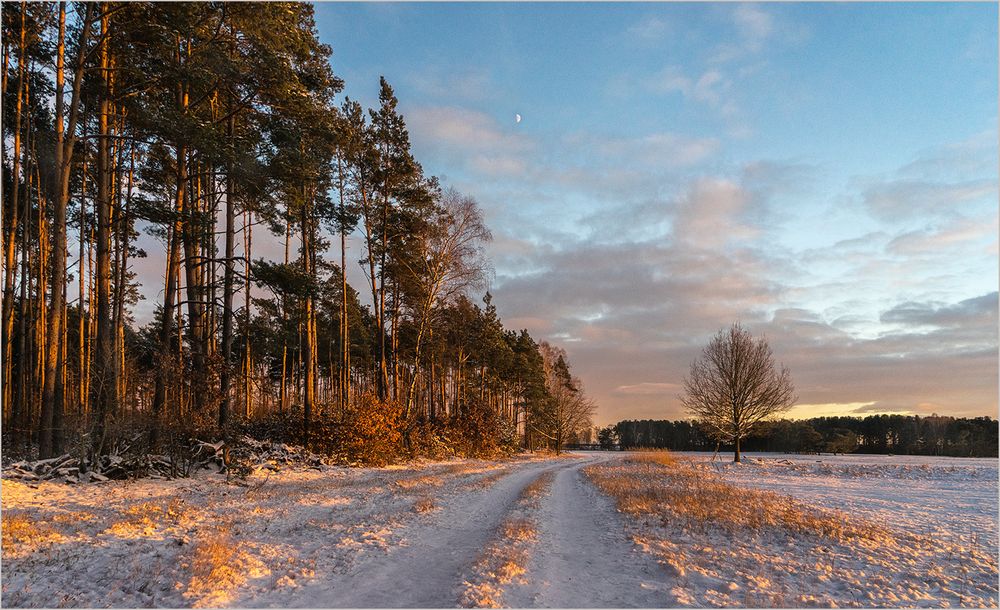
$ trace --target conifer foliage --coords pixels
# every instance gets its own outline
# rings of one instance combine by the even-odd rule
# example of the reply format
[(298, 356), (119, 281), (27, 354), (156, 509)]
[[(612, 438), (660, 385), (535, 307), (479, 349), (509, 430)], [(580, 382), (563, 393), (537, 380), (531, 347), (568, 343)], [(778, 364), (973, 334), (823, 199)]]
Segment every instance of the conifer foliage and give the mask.
[[(340, 94), (345, 83), (333, 71), (330, 48), (319, 41), (311, 5), (298, 3), (150, 2), (5, 3), (3, 10), (2, 257), (3, 441), (6, 454), (45, 458), (70, 453), (96, 466), (106, 454), (125, 451), (172, 455), (209, 438), (232, 442), (246, 434), (299, 443), (352, 462), (382, 463), (422, 453), (492, 455), (526, 445), (559, 447), (574, 429), (588, 427), (588, 407), (567, 420), (566, 409), (588, 402), (566, 366), (565, 354), (503, 326), (488, 292), (478, 305), (490, 271), (483, 251), (491, 236), (475, 198), (442, 186), (413, 156), (404, 115), (390, 83), (380, 79), (378, 107), (367, 109)], [(153, 319), (136, 318), (136, 306), (151, 273), (137, 274), (138, 265), (161, 269)], [(261, 240), (285, 246), (278, 260), (253, 252)], [(359, 263), (365, 285), (352, 287), (344, 270)], [(157, 240), (163, 248), (139, 248), (143, 233)]]

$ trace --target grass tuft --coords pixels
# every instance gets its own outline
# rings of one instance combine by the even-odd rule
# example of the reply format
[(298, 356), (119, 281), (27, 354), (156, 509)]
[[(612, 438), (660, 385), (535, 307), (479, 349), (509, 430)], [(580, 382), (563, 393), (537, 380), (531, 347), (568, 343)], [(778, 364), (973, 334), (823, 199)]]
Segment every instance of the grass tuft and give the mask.
[(40, 523), (21, 512), (7, 510), (2, 513), (2, 521), (0, 521), (0, 533), (2, 533), (2, 554), (4, 558), (11, 558), (28, 553), (36, 549), (41, 545), (49, 541), (60, 537), (59, 533), (46, 524)]
[(435, 510), (437, 506), (432, 498), (428, 497), (422, 497), (414, 502), (413, 509), (416, 513), (421, 514), (427, 513)]

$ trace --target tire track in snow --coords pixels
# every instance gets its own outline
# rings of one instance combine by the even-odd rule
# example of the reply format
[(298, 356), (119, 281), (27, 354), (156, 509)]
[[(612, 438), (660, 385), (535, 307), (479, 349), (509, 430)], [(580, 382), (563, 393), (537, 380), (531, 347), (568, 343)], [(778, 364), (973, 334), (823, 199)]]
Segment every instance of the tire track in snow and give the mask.
[(550, 492), (538, 513), (539, 537), (527, 575), (528, 584), (509, 590), (508, 601), (515, 607), (584, 608), (598, 607), (609, 608), (629, 607), (656, 608), (670, 607), (673, 602), (665, 572), (654, 559), (641, 552), (629, 539), (625, 531), (625, 524), (614, 507), (613, 501), (602, 494), (586, 480), (581, 470), (585, 466), (614, 457), (604, 454), (592, 454), (585, 460), (578, 461), (556, 473)]
[(575, 461), (568, 463), (532, 463), (511, 472), (483, 492), (469, 492), (453, 496), (432, 521), (413, 522), (404, 533), (404, 542), (387, 555), (360, 561), (347, 573), (323, 583), (313, 583), (304, 587), (293, 597), (286, 599), (284, 605), (303, 607), (357, 608), (385, 608), (408, 607), (425, 608), (452, 607), (461, 591), (465, 575), (487, 545), (502, 521), (517, 501), (523, 489), (546, 471), (560, 471), (579, 464)]

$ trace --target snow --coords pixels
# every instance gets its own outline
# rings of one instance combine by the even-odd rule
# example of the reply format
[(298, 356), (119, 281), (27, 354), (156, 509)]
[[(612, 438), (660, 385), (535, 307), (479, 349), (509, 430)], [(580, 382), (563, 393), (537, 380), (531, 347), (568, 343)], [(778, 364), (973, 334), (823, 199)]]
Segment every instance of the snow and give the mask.
[(694, 466), (735, 485), (777, 491), (810, 506), (858, 515), (897, 534), (882, 545), (819, 539), (770, 530), (744, 535), (710, 528), (681, 528), (663, 518), (637, 519), (617, 511), (613, 500), (600, 493), (582, 472), (588, 466), (618, 463), (627, 453), (583, 453), (567, 456), (526, 456), (499, 462), (463, 460), (366, 469), (289, 469), (250, 477), (245, 485), (228, 484), (223, 476), (207, 473), (191, 479), (118, 481), (71, 485), (48, 481), (2, 480), (4, 607), (191, 607), (453, 607), (469, 603), (470, 587), (480, 587), (505, 606), (528, 607), (829, 606), (997, 606), (997, 461), (875, 456), (799, 456), (748, 454), (742, 467), (710, 460), (710, 454), (683, 456)]
[(909, 456), (744, 454), (743, 464), (733, 464), (731, 453), (715, 461), (706, 453), (681, 453), (676, 455), (710, 476), (717, 475), (730, 484), (780, 493), (817, 510), (839, 511), (847, 518), (859, 518), (890, 534), (876, 544), (860, 540), (823, 540), (771, 531), (745, 532), (741, 535), (710, 528), (694, 531), (659, 522), (640, 522), (636, 527), (638, 543), (672, 569), (683, 585), (674, 590), (676, 606), (787, 606), (931, 607), (940, 606), (996, 607), (998, 602), (997, 534), (998, 530), (998, 460)]
[[(734, 467), (729, 454), (728, 461), (716, 461), (712, 467), (731, 483), (784, 493), (813, 505), (864, 515), (870, 520), (914, 533), (967, 540), (980, 538), (983, 548), (997, 550), (998, 543), (998, 459), (913, 456), (859, 455), (798, 455), (751, 453), (744, 455), (743, 467)], [(712, 463), (705, 453), (679, 453), (703, 464)]]

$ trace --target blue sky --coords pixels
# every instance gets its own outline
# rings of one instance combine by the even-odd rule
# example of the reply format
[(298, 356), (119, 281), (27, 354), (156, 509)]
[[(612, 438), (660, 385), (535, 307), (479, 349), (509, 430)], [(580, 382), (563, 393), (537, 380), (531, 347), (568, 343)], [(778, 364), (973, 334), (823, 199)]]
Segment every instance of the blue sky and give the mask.
[[(317, 3), (319, 37), (333, 47), (333, 70), (346, 81), (344, 95), (375, 106), (381, 74), (395, 87), (417, 157), (427, 172), (478, 200), (495, 237), (488, 250), (496, 270), (490, 289), (505, 324), (564, 347), (585, 388), (597, 401), (599, 425), (627, 418), (682, 418), (678, 397), (688, 367), (714, 332), (736, 320), (769, 339), (778, 359), (790, 368), (800, 399), (791, 416), (884, 413), (998, 415), (998, 260), (997, 3), (813, 3), (431, 4)], [(146, 293), (135, 314), (148, 320), (162, 284), (162, 258), (152, 257), (135, 261)], [(254, 232), (254, 256), (283, 257), (281, 239)], [(349, 266), (347, 275), (354, 286), (366, 285), (359, 267)], [(358, 238), (349, 241), (354, 261), (363, 255)], [(153, 251), (163, 246), (144, 234), (142, 245)]]
[(415, 152), (427, 172), (479, 200), (496, 238), (489, 248), (496, 270), (491, 290), (506, 322), (566, 348), (576, 371), (599, 404), (598, 422), (683, 416), (677, 398), (688, 366), (714, 331), (736, 320), (767, 336), (796, 381), (801, 404), (792, 415), (891, 413), (997, 415), (997, 4), (984, 3), (343, 4), (318, 3), (316, 13), (320, 36), (334, 48), (333, 69), (346, 80), (345, 94), (372, 107), (383, 74), (397, 91)]

